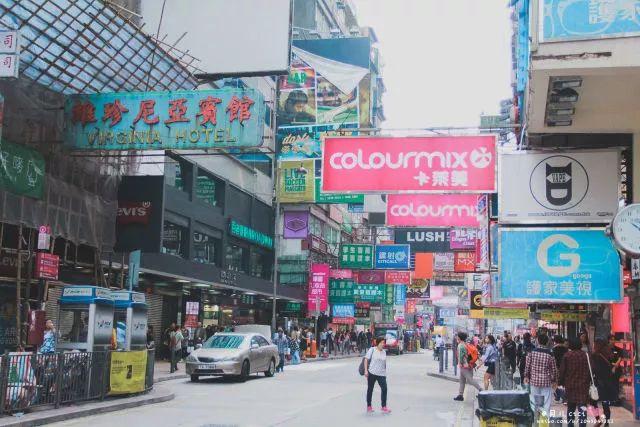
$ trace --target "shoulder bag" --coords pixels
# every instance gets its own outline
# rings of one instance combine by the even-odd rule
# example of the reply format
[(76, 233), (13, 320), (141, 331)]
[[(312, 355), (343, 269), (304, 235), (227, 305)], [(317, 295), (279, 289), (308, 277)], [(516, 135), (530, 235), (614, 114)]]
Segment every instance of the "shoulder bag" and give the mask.
[(358, 369), (360, 375), (363, 376), (364, 376), (365, 372), (365, 364), (364, 366), (365, 359), (368, 360), (368, 366), (370, 367), (371, 362), (373, 355), (373, 351), (371, 354), (371, 357), (367, 358), (366, 355), (362, 359)]
[(590, 362), (590, 355), (585, 353), (587, 359), (590, 375), (590, 379), (591, 383), (589, 387), (589, 395), (592, 400), (597, 401), (599, 400), (599, 393), (597, 388), (594, 383), (594, 379)]

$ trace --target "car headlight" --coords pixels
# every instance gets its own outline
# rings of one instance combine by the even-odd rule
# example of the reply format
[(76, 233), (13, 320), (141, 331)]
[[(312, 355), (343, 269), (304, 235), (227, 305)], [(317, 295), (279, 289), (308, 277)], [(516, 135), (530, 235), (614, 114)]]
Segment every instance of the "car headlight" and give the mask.
[(236, 357), (227, 357), (219, 359), (220, 362), (225, 362), (236, 361), (239, 359)]
[(186, 359), (187, 362), (198, 362), (198, 360), (194, 353), (192, 353), (188, 355)]

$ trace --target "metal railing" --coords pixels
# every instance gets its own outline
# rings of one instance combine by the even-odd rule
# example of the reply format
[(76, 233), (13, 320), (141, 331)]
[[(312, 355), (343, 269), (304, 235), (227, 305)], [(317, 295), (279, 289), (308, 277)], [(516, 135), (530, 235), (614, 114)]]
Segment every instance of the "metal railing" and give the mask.
[[(76, 352), (41, 354), (24, 353), (0, 355), (0, 414), (5, 414), (27, 411), (38, 407), (49, 406), (57, 408), (61, 405), (90, 400), (102, 400), (109, 394), (111, 357), (112, 351), (103, 352)], [(153, 386), (154, 362), (154, 350), (148, 350), (144, 390), (148, 392)]]

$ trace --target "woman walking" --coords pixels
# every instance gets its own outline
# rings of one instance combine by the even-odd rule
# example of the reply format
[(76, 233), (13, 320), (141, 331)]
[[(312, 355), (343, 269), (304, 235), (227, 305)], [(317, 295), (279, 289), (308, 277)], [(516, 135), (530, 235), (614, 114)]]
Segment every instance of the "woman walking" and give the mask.
[(564, 356), (560, 367), (559, 380), (559, 384), (564, 386), (567, 400), (567, 427), (573, 427), (577, 409), (578, 412), (578, 421), (580, 427), (586, 427), (586, 406), (589, 401), (589, 387), (591, 382), (589, 370), (588, 354), (582, 350), (582, 344), (580, 340), (576, 338), (569, 339), (569, 350)]
[(494, 377), (495, 379), (495, 365), (497, 361), (498, 356), (498, 352), (495, 345), (497, 340), (490, 334), (485, 337), (485, 342), (484, 353), (482, 357), (483, 362), (487, 369), (484, 375), (484, 390), (488, 390), (490, 382), (495, 388)]
[(43, 354), (55, 353), (56, 349), (56, 332), (53, 321), (49, 319), (46, 322), (43, 342), (39, 349), (38, 353)]
[(290, 345), (291, 360), (292, 365), (300, 364), (300, 354), (299, 339), (299, 335), (297, 326), (292, 329), (289, 343)]
[(368, 413), (373, 413), (372, 401), (373, 389), (377, 381), (381, 389), (381, 411), (386, 414), (392, 413), (387, 406), (387, 392), (386, 369), (386, 351), (384, 348), (385, 338), (377, 338), (375, 347), (370, 347), (365, 356), (364, 368), (367, 381), (367, 392), (366, 397)]
[(600, 339), (595, 339), (594, 352), (592, 356), (592, 368), (598, 390), (599, 401), (602, 405), (604, 417), (602, 421), (598, 420), (596, 427), (605, 424), (611, 424), (611, 409), (610, 411), (611, 402), (618, 401), (618, 383), (614, 374), (615, 370), (613, 366), (610, 362), (612, 355), (607, 341)]

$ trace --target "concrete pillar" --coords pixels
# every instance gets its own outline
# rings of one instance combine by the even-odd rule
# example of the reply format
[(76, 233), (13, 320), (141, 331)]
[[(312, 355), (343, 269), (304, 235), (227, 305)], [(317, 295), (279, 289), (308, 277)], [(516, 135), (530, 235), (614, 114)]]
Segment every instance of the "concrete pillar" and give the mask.
[(640, 132), (633, 133), (632, 158), (632, 166), (633, 164), (632, 173), (632, 187), (633, 203), (640, 203)]

